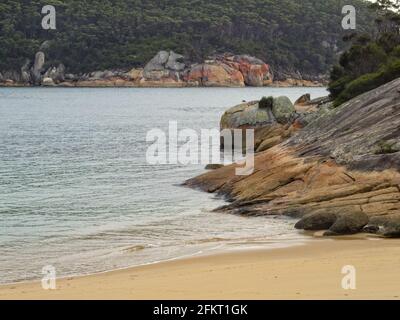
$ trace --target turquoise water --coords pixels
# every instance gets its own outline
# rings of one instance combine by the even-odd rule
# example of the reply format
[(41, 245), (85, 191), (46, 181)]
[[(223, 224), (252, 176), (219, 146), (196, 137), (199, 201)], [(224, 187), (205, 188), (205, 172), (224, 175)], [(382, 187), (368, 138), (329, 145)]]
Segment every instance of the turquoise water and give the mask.
[(286, 218), (245, 218), (210, 212), (224, 202), (210, 195), (179, 186), (187, 179), (204, 172), (203, 165), (148, 165), (145, 158), (147, 148), (146, 133), (153, 128), (167, 130), (169, 120), (178, 121), (178, 129), (189, 128), (197, 130), (218, 128), (220, 117), (224, 110), (245, 100), (249, 101), (268, 95), (288, 95), (293, 101), (305, 93), (311, 93), (313, 98), (326, 95), (326, 90), (319, 88), (255, 88), (132, 89), (0, 88), (0, 283), (40, 279), (42, 267), (48, 265), (56, 267), (58, 276), (84, 274), (171, 259), (217, 249), (288, 243), (300, 240), (304, 237), (293, 230), (294, 221)]

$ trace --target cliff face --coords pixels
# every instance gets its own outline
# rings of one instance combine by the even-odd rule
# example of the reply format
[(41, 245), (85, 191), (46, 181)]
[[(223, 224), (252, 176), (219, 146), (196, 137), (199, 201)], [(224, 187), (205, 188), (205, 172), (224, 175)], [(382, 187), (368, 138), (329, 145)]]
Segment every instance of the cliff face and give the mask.
[(296, 227), (300, 229), (315, 230), (328, 230), (325, 234), (330, 235), (356, 233), (362, 230), (388, 236), (400, 236), (400, 94), (399, 90), (400, 78), (377, 89), (362, 95), (335, 109), (324, 107), (315, 112), (304, 117), (310, 123), (285, 141), (255, 155), (255, 172), (249, 176), (235, 176), (235, 165), (224, 167), (187, 181), (188, 186), (200, 188), (208, 192), (216, 192), (227, 197), (232, 203), (220, 210), (236, 214), (253, 215), (289, 215), (301, 219)]

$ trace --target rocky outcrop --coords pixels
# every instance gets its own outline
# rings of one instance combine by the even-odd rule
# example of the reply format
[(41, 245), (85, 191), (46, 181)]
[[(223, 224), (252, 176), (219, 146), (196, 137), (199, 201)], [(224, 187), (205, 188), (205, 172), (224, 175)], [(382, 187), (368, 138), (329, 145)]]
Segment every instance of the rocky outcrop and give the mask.
[(65, 81), (65, 66), (62, 64), (61, 64), (57, 67), (53, 67), (49, 68), (43, 76), (43, 80), (46, 78), (50, 78), (55, 83), (60, 83)]
[(306, 105), (310, 103), (311, 99), (311, 95), (309, 94), (305, 94), (303, 95), (299, 98), (296, 100), (294, 104), (297, 105)]
[(364, 231), (373, 232), (383, 236), (394, 237), (400, 236), (400, 151), (390, 149), (383, 152), (377, 152), (377, 146), (384, 144), (388, 141), (400, 141), (400, 78), (392, 82), (360, 96), (336, 108), (328, 106), (320, 107), (308, 120), (308, 124), (285, 141), (255, 155), (255, 172), (248, 176), (235, 176), (236, 165), (227, 166), (187, 181), (186, 185), (224, 196), (232, 203), (218, 210), (235, 214), (250, 215), (287, 215), (301, 219), (296, 227), (311, 230), (328, 229), (325, 235), (349, 234)]
[(223, 63), (216, 61), (212, 61), (202, 64), (197, 64), (192, 66), (190, 70), (187, 72), (187, 76), (185, 78), (189, 85), (193, 86), (216, 87), (241, 87), (245, 86), (244, 80), (243, 76), (241, 72)]
[(52, 78), (46, 77), (41, 81), (43, 82), (41, 82), (43, 86), (48, 86), (50, 87), (55, 85), (55, 84)]
[(33, 80), (33, 84), (38, 85), (40, 85), (42, 80), (42, 76), (41, 71), (42, 73), (45, 62), (45, 54), (42, 52), (40, 51), (36, 53), (34, 62), (33, 66), (31, 70), (32, 80)]
[(186, 66), (183, 62), (183, 56), (172, 51), (169, 52), (165, 51), (160, 51), (144, 68), (142, 75), (142, 77), (138, 82), (143, 86), (156, 86), (157, 84), (161, 84), (164, 86), (184, 86), (182, 79), (182, 73)]
[[(52, 66), (44, 70), (45, 62), (45, 51), (38, 51), (33, 62), (27, 61), (21, 68), (21, 72), (2, 72), (0, 79), (0, 85), (32, 85), (37, 86), (42, 85), (45, 78), (47, 86), (50, 78), (55, 86), (94, 87), (191, 87), (195, 86), (214, 87), (235, 87), (271, 85), (273, 78), (269, 65), (257, 58), (246, 55), (237, 55), (225, 54), (212, 57), (204, 62), (190, 65), (186, 63), (183, 56), (172, 51), (160, 51), (150, 60), (144, 68), (132, 69), (130, 71), (114, 70), (97, 71), (82, 74), (66, 74), (66, 69), (64, 65)], [(47, 50), (51, 43), (44, 43), (40, 49)]]
[[(244, 130), (249, 129), (254, 129), (255, 139), (255, 148), (257, 152), (264, 151), (276, 145), (289, 138), (292, 134), (298, 130), (299, 126), (295, 119), (299, 117), (291, 101), (286, 97), (264, 98), (260, 101), (254, 101), (243, 103), (228, 110), (224, 113), (221, 119), (220, 126), (221, 131), (227, 129), (229, 130), (240, 129)], [(262, 101), (271, 99), (271, 105), (264, 106)], [(224, 140), (221, 138), (221, 148), (224, 149)], [(247, 146), (243, 145), (244, 149)]]
[(244, 78), (244, 82), (247, 86), (251, 86), (258, 87), (269, 85), (273, 82), (273, 76), (270, 71), (270, 67), (266, 63), (259, 59), (246, 55), (225, 55), (217, 58), (219, 60), (237, 70), (241, 72)]

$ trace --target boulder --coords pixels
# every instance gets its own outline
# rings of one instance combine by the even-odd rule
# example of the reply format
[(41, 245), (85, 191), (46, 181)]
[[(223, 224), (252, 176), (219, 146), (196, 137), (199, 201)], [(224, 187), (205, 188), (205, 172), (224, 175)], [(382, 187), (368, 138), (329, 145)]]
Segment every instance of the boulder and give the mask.
[(250, 86), (254, 86), (259, 87), (271, 84), (273, 80), (273, 76), (269, 66), (261, 60), (251, 56), (247, 55), (235, 55), (226, 54), (215, 57), (215, 59), (241, 72), (244, 79), (245, 85)]
[(380, 216), (372, 217), (369, 222), (367, 226), (365, 226), (364, 230), (365, 232), (374, 233), (390, 238), (396, 238), (400, 237), (400, 213), (395, 214), (389, 214)]
[(282, 124), (288, 123), (294, 120), (294, 116), (296, 112), (294, 106), (288, 97), (284, 96), (274, 98), (273, 106), (272, 108), (272, 112), (274, 116), (277, 121), (278, 122)]
[(309, 94), (305, 94), (303, 95), (299, 98), (298, 98), (294, 104), (295, 105), (301, 105), (308, 104), (311, 100), (311, 95)]
[(209, 63), (193, 65), (187, 75), (185, 80), (190, 83), (207, 87), (240, 87), (244, 86), (244, 80), (242, 74), (237, 70), (225, 64), (218, 62)]
[(170, 53), (166, 51), (159, 51), (146, 65), (144, 68), (145, 73), (153, 71), (161, 71), (165, 69), (166, 69), (166, 65), (168, 61)]
[(109, 70), (106, 70), (102, 71), (97, 71), (91, 72), (89, 75), (89, 79), (87, 80), (104, 80), (111, 79), (116, 77), (120, 77), (123, 73), (118, 72), (118, 71)]
[(184, 86), (182, 79), (183, 71), (187, 66), (182, 62), (183, 56), (176, 53), (172, 51), (159, 51), (155, 56), (149, 63), (147, 63), (142, 72), (142, 77), (139, 81), (141, 86), (149, 86), (153, 87), (160, 86), (165, 86), (180, 87)]
[(57, 67), (52, 67), (47, 70), (43, 76), (43, 78), (48, 78), (52, 79), (54, 83), (64, 82), (65, 80), (65, 66), (62, 64), (61, 64)]
[(91, 72), (90, 75), (90, 79), (94, 80), (98, 80), (103, 79), (104, 75), (104, 71), (93, 71), (95, 72)]
[(31, 70), (32, 79), (34, 83), (34, 84), (38, 85), (40, 84), (42, 79), (42, 74), (40, 73), (44, 70), (43, 69), (45, 62), (45, 54), (42, 52), (40, 51), (36, 53), (35, 57), (34, 64)]
[(239, 64), (239, 69), (242, 73), (244, 77), (246, 85), (260, 87), (270, 83), (274, 79), (270, 71), (270, 67), (265, 63), (261, 60), (247, 55), (239, 55), (234, 57), (234, 61)]
[[(243, 103), (232, 108), (226, 111), (221, 118), (220, 125), (221, 130), (228, 129), (255, 129), (255, 146), (256, 152), (262, 152), (280, 143), (290, 137), (296, 129), (292, 126), (292, 122), (295, 118), (295, 111), (293, 106), (287, 97), (281, 97), (275, 98), (272, 97), (268, 98), (264, 98), (260, 101), (255, 101)], [(224, 142), (221, 138), (221, 148), (224, 148)], [(271, 101), (271, 103), (264, 105), (264, 101)]]
[(172, 51), (170, 51), (168, 59), (165, 66), (168, 69), (179, 72), (184, 70), (186, 66), (185, 63), (183, 63), (184, 56), (176, 53)]
[(253, 101), (240, 104), (226, 111), (223, 115), (220, 122), (220, 126), (221, 130), (226, 129), (237, 129), (245, 127), (246, 128), (254, 128), (269, 125), (275, 123), (275, 120), (271, 113), (267, 109), (259, 108), (259, 104), (258, 101)]
[(369, 221), (369, 217), (359, 209), (352, 210), (343, 213), (341, 209), (337, 209), (337, 212), (340, 212), (334, 224), (330, 227), (328, 231), (323, 234), (326, 236), (330, 236), (351, 234), (355, 234), (363, 230), (363, 228), (367, 225)]
[(137, 69), (133, 68), (133, 69), (126, 73), (128, 80), (133, 81), (140, 81), (141, 78), (143, 78), (143, 69)]
[(44, 86), (54, 86), (55, 84), (52, 78), (46, 77), (44, 79), (43, 77), (42, 84)]
[(337, 218), (336, 214), (330, 211), (324, 210), (320, 210), (313, 213), (307, 215), (297, 222), (295, 226), (296, 229), (308, 230), (312, 231), (325, 230), (329, 229), (335, 222)]
[(76, 75), (69, 73), (67, 74), (65, 74), (65, 80), (71, 81), (75, 81), (79, 79), (80, 78)]

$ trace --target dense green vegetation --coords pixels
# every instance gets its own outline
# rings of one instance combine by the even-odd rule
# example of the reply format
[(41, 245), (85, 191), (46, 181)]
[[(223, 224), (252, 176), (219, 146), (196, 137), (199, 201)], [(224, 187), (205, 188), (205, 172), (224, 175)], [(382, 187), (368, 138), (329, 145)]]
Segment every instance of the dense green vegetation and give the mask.
[[(70, 72), (83, 72), (111, 68), (124, 68), (144, 65), (159, 49), (174, 50), (185, 55), (191, 61), (198, 61), (211, 54), (225, 52), (246, 53), (259, 57), (272, 65), (274, 70), (297, 71), (311, 75), (327, 72), (337, 57), (337, 53), (345, 47), (341, 39), (345, 32), (341, 26), (343, 4), (353, 3), (357, 8), (357, 30), (368, 30), (373, 23), (365, 2), (360, 0), (210, 0), (7, 0), (1, 0), (0, 5), (0, 70), (19, 69), (27, 57), (31, 59), (44, 41), (50, 40), (50, 45), (46, 50), (48, 66), (62, 61)], [(41, 28), (41, 7), (49, 4), (55, 6), (57, 11), (57, 30), (46, 31)]]
[(379, 0), (370, 7), (377, 13), (376, 23), (377, 27), (375, 33), (358, 33), (351, 36), (348, 40), (352, 40), (352, 45), (349, 50), (343, 53), (340, 58), (339, 64), (333, 67), (331, 74), (331, 80), (329, 87), (332, 96), (335, 100), (336, 107), (356, 96), (400, 77), (400, 16), (399, 11), (400, 5), (398, 0)]
[(259, 102), (259, 108), (263, 109), (272, 108), (273, 106), (273, 97), (271, 96), (269, 97), (262, 97), (262, 98)]

